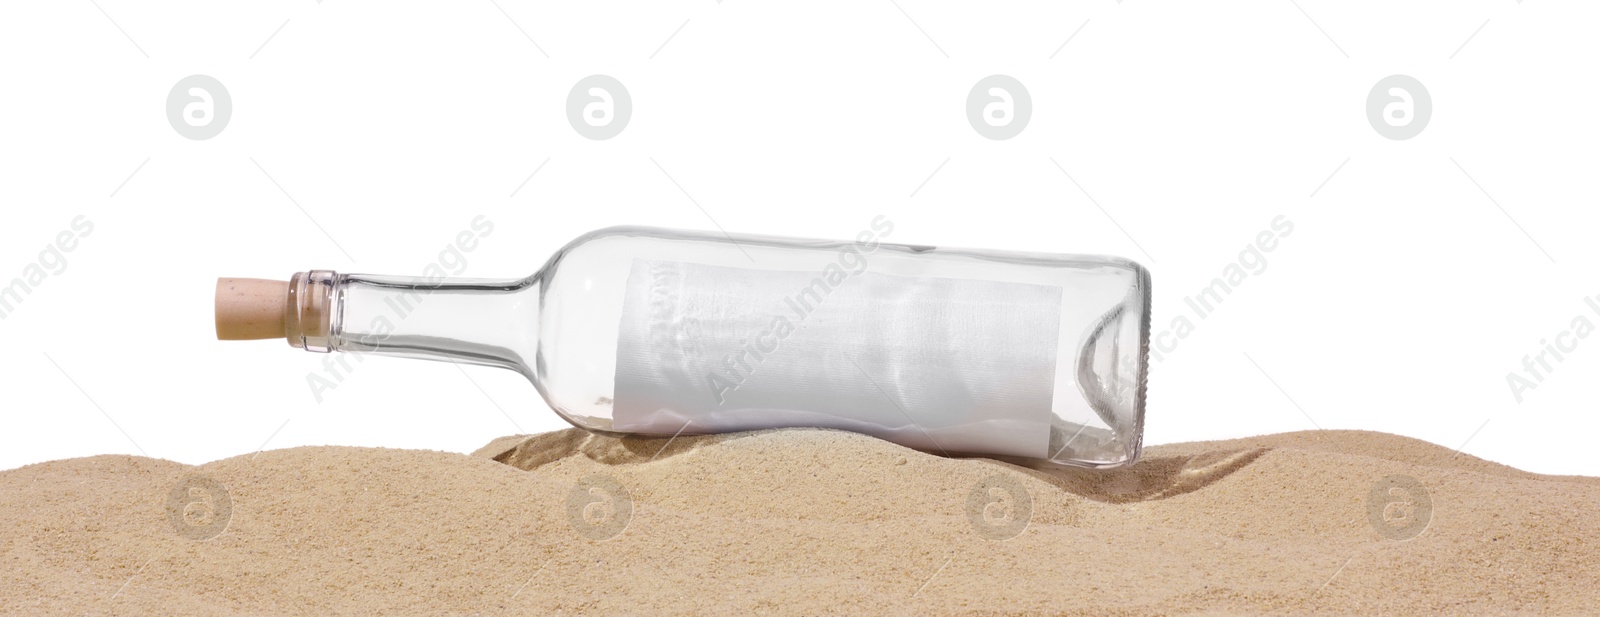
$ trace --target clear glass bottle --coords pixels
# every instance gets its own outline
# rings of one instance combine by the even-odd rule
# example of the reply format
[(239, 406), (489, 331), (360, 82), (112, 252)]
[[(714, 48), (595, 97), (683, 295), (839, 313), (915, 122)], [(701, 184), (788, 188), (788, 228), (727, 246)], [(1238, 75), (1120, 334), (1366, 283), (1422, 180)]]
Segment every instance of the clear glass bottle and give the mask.
[(534, 275), (513, 280), (380, 276), (313, 271), (296, 274), (289, 285), (285, 330), (292, 345), (311, 351), (357, 352), (497, 366), (523, 373), (558, 414), (579, 428), (602, 433), (667, 436), (795, 426), (828, 427), (862, 432), (929, 452), (1097, 468), (1129, 465), (1140, 453), (1147, 373), (1150, 279), (1144, 267), (1122, 258), (940, 248), (886, 243), (894, 225), (881, 216), (849, 242), (618, 226), (585, 234), (560, 250)]

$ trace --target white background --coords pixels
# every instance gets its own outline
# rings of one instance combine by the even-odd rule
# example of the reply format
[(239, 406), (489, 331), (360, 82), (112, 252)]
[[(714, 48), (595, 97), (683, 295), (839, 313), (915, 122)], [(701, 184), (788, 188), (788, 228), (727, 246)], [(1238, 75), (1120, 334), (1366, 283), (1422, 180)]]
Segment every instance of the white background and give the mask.
[[(211, 307), (216, 276), (286, 277), (299, 269), (416, 275), (478, 214), (495, 223), (463, 274), (502, 277), (529, 275), (572, 236), (619, 223), (847, 239), (880, 213), (893, 219), (895, 242), (1130, 256), (1153, 270), (1156, 332), (1183, 314), (1196, 326), (1151, 372), (1147, 444), (1324, 428), (1401, 433), (1536, 472), (1599, 475), (1600, 335), (1584, 339), (1519, 405), (1505, 380), (1581, 314), (1600, 324), (1583, 297), (1599, 295), (1596, 197), (1598, 6), (1583, 2), (1082, 2), (1078, 3), (768, 2), (533, 3), (517, 0), (446, 3), (147, 3), (96, 1), (6, 3), (1, 12), (0, 286), (19, 276), (78, 214), (95, 225), (67, 262), (0, 322), (0, 468), (101, 453), (134, 453), (194, 464), (270, 448), (330, 444), (470, 451), (500, 435), (564, 428), (525, 381), (510, 372), (383, 358), (364, 362), (319, 404), (305, 382), (323, 359), (276, 342), (215, 342)], [(993, 142), (969, 126), (964, 107), (969, 88), (988, 74), (1012, 75), (1029, 89), (1034, 116), (1017, 138)], [(630, 90), (634, 116), (617, 138), (592, 142), (568, 125), (564, 101), (580, 77), (609, 74)], [(188, 74), (212, 75), (229, 89), (234, 115), (216, 138), (183, 139), (166, 120), (167, 91)], [(1412, 75), (1430, 91), (1434, 115), (1415, 139), (1382, 138), (1365, 117), (1367, 91), (1388, 74)], [(1251, 277), (1203, 321), (1185, 305), (1281, 214), (1295, 227)]]

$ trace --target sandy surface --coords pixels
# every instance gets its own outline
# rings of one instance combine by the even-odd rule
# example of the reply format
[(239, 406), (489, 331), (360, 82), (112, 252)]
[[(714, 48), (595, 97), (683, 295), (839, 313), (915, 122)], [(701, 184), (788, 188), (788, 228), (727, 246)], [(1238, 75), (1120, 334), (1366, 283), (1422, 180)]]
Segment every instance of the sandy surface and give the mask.
[(1037, 471), (981, 459), (950, 460), (841, 431), (791, 430), (672, 440), (618, 440), (569, 431), (497, 440), (474, 454), (335, 447), (295, 448), (189, 466), (149, 458), (106, 456), (49, 462), (0, 473), (0, 612), (12, 614), (998, 614), (1081, 615), (1210, 614), (1594, 614), (1600, 604), (1600, 478), (1537, 476), (1406, 438), (1369, 432), (1309, 432), (1150, 448), (1140, 465), (1122, 472)]

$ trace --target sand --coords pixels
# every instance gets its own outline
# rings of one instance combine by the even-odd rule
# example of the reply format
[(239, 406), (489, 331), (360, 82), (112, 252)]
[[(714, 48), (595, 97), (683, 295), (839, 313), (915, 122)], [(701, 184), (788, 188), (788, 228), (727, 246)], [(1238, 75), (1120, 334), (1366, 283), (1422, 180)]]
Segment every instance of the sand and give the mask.
[(571, 431), (498, 439), (475, 454), (313, 446), (259, 453), (193, 467), (149, 458), (110, 456), (54, 461), (0, 473), (0, 612), (12, 614), (488, 614), (813, 614), (1143, 615), (1158, 614), (1595, 614), (1600, 596), (1600, 479), (1534, 475), (1403, 437), (1367, 432), (1309, 432), (1149, 448), (1141, 464), (1121, 472), (1039, 471), (983, 459), (951, 460), (846, 432), (787, 430), (665, 440), (620, 440)]

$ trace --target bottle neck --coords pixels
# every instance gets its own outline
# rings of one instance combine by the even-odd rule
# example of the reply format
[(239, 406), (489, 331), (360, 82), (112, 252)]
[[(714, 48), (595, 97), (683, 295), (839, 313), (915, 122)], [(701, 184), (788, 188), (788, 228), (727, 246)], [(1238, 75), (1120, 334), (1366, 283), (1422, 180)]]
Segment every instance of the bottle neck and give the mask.
[(531, 375), (539, 329), (539, 277), (523, 279), (481, 279), (360, 275), (315, 271), (297, 275), (291, 285), (290, 343), (309, 351), (367, 353), (502, 367)]

